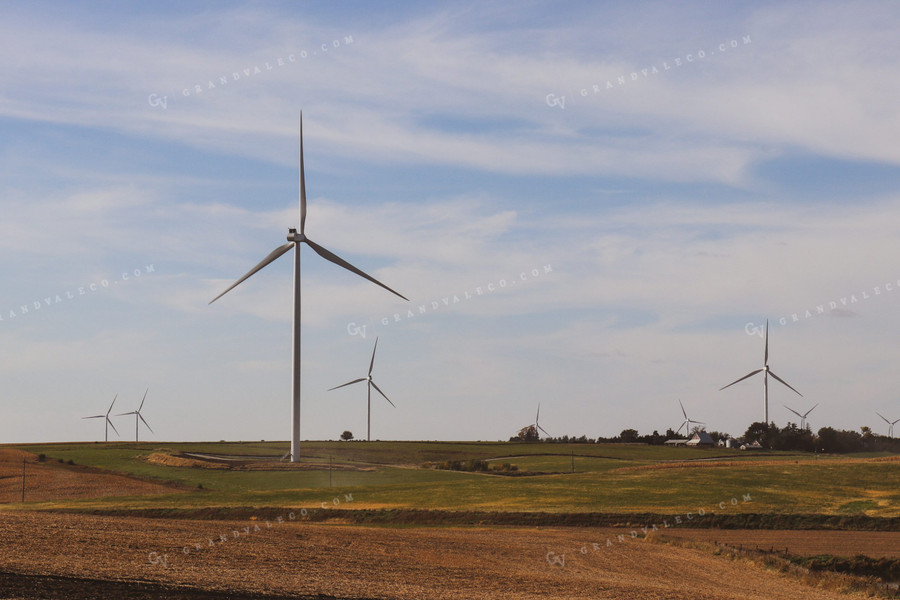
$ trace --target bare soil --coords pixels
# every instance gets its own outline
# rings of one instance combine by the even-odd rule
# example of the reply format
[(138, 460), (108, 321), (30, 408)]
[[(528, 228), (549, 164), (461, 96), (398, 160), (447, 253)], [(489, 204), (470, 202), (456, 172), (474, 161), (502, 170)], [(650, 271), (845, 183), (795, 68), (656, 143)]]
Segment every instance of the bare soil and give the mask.
[(177, 488), (101, 471), (82, 466), (62, 464), (55, 461), (38, 462), (36, 455), (19, 450), (4, 448), (0, 450), (0, 503), (20, 502), (22, 498), (22, 482), (23, 458), (25, 462), (25, 500), (30, 502), (37, 501), (49, 501), (65, 499), (147, 495), (156, 494), (171, 494), (180, 490)]
[(674, 529), (665, 531), (665, 536), (704, 542), (724, 544), (750, 550), (755, 550), (787, 552), (797, 555), (810, 556), (826, 554), (848, 557), (864, 555), (874, 558), (887, 558), (900, 559), (900, 532), (828, 531), (760, 530)]
[(279, 520), (201, 521), (28, 512), (0, 511), (0, 598), (226, 598), (510, 599), (583, 598), (768, 600), (781, 598), (825, 600), (854, 597), (808, 587), (791, 577), (738, 561), (730, 561), (706, 552), (615, 537), (623, 530), (594, 528), (395, 528), (313, 524), (286, 514)]

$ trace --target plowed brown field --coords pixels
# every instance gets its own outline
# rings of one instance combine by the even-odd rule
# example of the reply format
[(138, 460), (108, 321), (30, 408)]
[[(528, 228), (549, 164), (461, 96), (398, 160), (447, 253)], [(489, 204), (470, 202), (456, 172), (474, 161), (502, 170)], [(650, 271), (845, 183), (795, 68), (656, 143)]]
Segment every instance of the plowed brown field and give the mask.
[[(601, 542), (619, 530), (567, 528), (406, 528), (398, 529), (315, 524), (285, 518), (283, 523), (252, 521), (198, 521), (0, 511), (0, 585), (8, 589), (0, 598), (152, 598), (249, 598), (262, 592), (287, 597), (410, 599), (544, 599), (548, 598), (773, 600), (781, 598), (826, 600), (853, 597), (806, 587), (791, 577), (696, 550), (630, 540), (581, 552), (586, 540)], [(34, 591), (48, 587), (65, 590), (59, 595)], [(211, 596), (200, 590), (220, 592)]]
[(18, 450), (5, 448), (0, 450), (0, 503), (20, 502), (22, 494), (22, 463), (25, 458), (25, 501), (49, 501), (65, 499), (174, 493), (177, 489), (124, 476), (94, 471), (85, 467), (64, 465), (54, 462), (38, 462), (35, 455)]
[(900, 559), (900, 532), (824, 531), (770, 530), (722, 530), (674, 529), (666, 530), (665, 536), (711, 543), (715, 542), (751, 550), (776, 550), (782, 552), (786, 549), (792, 554), (809, 556), (823, 554), (851, 557), (855, 555), (865, 555), (875, 558), (889, 558)]

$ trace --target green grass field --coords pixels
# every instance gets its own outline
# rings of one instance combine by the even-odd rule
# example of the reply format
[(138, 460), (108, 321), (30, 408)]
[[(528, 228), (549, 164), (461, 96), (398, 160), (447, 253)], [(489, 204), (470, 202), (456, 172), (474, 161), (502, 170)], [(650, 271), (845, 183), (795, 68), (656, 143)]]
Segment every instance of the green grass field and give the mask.
[[(48, 461), (62, 460), (156, 481), (176, 483), (188, 492), (152, 496), (62, 500), (24, 505), (31, 508), (116, 509), (231, 507), (313, 507), (350, 493), (354, 500), (340, 508), (390, 508), (462, 511), (530, 511), (564, 513), (594, 512), (679, 514), (699, 510), (740, 513), (900, 516), (900, 461), (865, 461), (858, 457), (821, 457), (792, 453), (751, 453), (721, 449), (709, 450), (621, 444), (573, 444), (477, 442), (304, 442), (303, 457), (309, 462), (366, 467), (366, 471), (336, 470), (330, 474), (327, 468), (303, 471), (235, 471), (163, 466), (148, 463), (145, 456), (161, 450), (229, 455), (278, 456), (288, 448), (285, 442), (250, 442), (246, 443), (100, 443), (23, 445), (16, 448), (47, 456)], [(422, 463), (471, 459), (513, 464), (528, 474), (511, 477), (488, 473), (456, 472), (422, 468)]]

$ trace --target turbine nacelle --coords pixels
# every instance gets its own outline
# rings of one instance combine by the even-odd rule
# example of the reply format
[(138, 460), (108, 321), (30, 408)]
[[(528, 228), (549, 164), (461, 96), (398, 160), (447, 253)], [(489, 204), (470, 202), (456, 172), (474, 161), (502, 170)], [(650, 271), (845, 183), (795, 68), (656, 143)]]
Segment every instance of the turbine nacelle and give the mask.
[(308, 238), (302, 233), (298, 233), (295, 228), (290, 228), (289, 233), (287, 237), (287, 241), (290, 242), (299, 243), (306, 242)]

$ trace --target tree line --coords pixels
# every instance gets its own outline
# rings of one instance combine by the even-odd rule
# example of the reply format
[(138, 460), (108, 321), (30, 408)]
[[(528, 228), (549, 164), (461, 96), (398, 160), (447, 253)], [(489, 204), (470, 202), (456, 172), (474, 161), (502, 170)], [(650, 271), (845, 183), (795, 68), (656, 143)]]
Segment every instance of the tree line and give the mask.
[[(835, 429), (831, 427), (822, 427), (815, 433), (809, 428), (800, 428), (796, 423), (789, 423), (781, 429), (774, 423), (755, 422), (751, 424), (742, 436), (736, 437), (724, 432), (713, 431), (707, 432), (716, 443), (732, 438), (740, 444), (758, 441), (764, 448), (773, 450), (836, 453), (875, 452), (900, 452), (900, 439), (896, 439), (874, 433), (870, 427), (864, 426), (859, 431)], [(685, 439), (670, 428), (662, 435), (656, 429), (650, 434), (642, 435), (635, 429), (625, 429), (618, 436), (590, 438), (585, 435), (540, 438), (537, 429), (532, 425), (521, 429), (515, 436), (510, 438), (510, 442), (587, 443), (641, 443), (651, 445), (661, 445), (670, 440)], [(692, 433), (700, 429), (695, 428)]]

